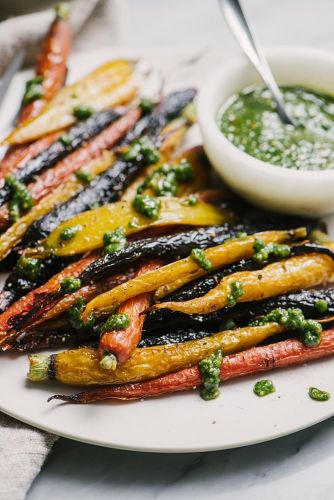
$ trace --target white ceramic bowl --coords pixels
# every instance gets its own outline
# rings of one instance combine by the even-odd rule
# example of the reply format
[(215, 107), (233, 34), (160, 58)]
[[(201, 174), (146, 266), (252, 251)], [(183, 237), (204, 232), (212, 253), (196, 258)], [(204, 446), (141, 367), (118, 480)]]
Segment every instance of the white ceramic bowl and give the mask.
[[(200, 91), (197, 103), (198, 118), (205, 150), (210, 160), (219, 174), (228, 185), (242, 196), (258, 205), (277, 211), (314, 217), (327, 215), (334, 212), (334, 170), (314, 171), (301, 171), (273, 166), (252, 157), (236, 148), (220, 131), (217, 124), (217, 119), (220, 108), (229, 97), (252, 84), (261, 82), (260, 78), (245, 58), (239, 58), (223, 64), (220, 70), (211, 75)], [(280, 84), (299, 85), (334, 95), (334, 54), (324, 51), (300, 47), (279, 47), (266, 52), (273, 73)]]

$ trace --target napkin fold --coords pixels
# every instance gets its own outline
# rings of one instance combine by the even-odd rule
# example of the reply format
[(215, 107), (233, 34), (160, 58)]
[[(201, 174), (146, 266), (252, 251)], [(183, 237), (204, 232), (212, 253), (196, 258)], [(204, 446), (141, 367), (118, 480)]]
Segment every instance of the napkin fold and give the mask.
[[(21, 423), (12, 418), (0, 413), (0, 500), (23, 500), (32, 482), (40, 470), (57, 437)], [(5, 69), (7, 65), (17, 50), (24, 46), (27, 52), (25, 64), (33, 64), (42, 39), (54, 17), (53, 8), (39, 12), (8, 18), (20, 5), (26, 12), (26, 8), (41, 7), (41, 0), (1, 0), (1, 18), (6, 19), (0, 23), (0, 75)], [(120, 41), (121, 22), (124, 0), (71, 0), (71, 24), (74, 36), (73, 51), (112, 47)], [(43, 0), (43, 7), (52, 6), (55, 2), (48, 0)]]

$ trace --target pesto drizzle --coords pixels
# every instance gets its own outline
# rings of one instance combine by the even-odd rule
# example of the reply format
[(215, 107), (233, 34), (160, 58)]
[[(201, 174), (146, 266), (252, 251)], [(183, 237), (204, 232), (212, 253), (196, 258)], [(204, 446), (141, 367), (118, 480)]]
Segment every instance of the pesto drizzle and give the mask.
[(204, 400), (209, 400), (216, 399), (220, 393), (219, 389), (220, 377), (220, 371), (223, 357), (222, 354), (222, 350), (218, 349), (216, 352), (200, 361), (199, 366), (202, 378), (202, 386), (200, 394)]
[(125, 232), (123, 228), (120, 227), (112, 231), (106, 232), (103, 237), (104, 247), (103, 251), (103, 255), (114, 253), (125, 248), (128, 244), (127, 240), (125, 236)]

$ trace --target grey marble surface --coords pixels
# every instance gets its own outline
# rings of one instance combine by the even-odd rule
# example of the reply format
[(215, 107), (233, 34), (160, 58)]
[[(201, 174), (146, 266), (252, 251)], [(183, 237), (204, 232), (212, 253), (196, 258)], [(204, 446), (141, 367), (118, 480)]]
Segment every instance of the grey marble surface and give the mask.
[[(63, 439), (58, 441), (27, 496), (28, 500), (56, 500), (60, 499), (84, 500), (108, 498), (119, 499), (193, 499), (278, 500), (284, 498), (288, 500), (328, 500), (333, 497), (334, 441), (333, 418), (312, 428), (278, 440), (246, 448), (201, 454), (155, 455), (104, 449)], [(129, 10), (124, 25), (122, 44), (129, 46), (147, 45), (202, 46), (221, 46), (233, 53), (238, 51), (226, 28), (221, 22), (216, 0), (127, 0)], [(264, 45), (285, 44), (304, 44), (324, 48), (334, 49), (333, 21), (334, 17), (334, 0), (243, 0)]]

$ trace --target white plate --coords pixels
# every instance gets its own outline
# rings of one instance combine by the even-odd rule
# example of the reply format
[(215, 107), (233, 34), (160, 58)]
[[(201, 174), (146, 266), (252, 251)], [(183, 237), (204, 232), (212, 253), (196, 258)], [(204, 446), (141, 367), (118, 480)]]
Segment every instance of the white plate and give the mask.
[[(307, 394), (308, 386), (314, 386), (330, 391), (334, 396), (334, 358), (268, 374), (276, 386), (276, 393), (264, 398), (257, 398), (252, 391), (254, 382), (263, 376), (250, 377), (221, 385), (221, 397), (211, 402), (202, 401), (197, 392), (177, 395), (144, 401), (128, 402), (106, 402), (85, 406), (60, 404), (56, 402), (46, 404), (47, 397), (58, 392), (70, 393), (77, 389), (63, 387), (56, 383), (33, 384), (24, 379), (28, 365), (26, 355), (3, 355), (0, 364), (0, 410), (34, 426), (68, 438), (104, 446), (142, 451), (167, 452), (188, 452), (214, 450), (243, 446), (276, 438), (310, 426), (334, 415), (334, 398), (325, 403), (312, 401)], [(168, 70), (178, 61), (187, 57), (186, 52), (164, 50), (158, 51), (149, 49), (142, 52), (132, 51), (87, 54), (73, 58), (71, 65), (71, 78), (76, 77), (110, 57), (141, 55), (155, 63), (163, 70)], [(209, 68), (222, 60), (213, 55), (207, 55), (206, 59), (199, 63), (198, 67), (175, 72), (169, 86), (198, 85)], [(10, 118), (13, 114), (22, 90), (22, 77), (19, 76), (13, 84), (10, 95), (1, 115)], [(8, 123), (3, 123), (3, 129), (8, 128)]]

